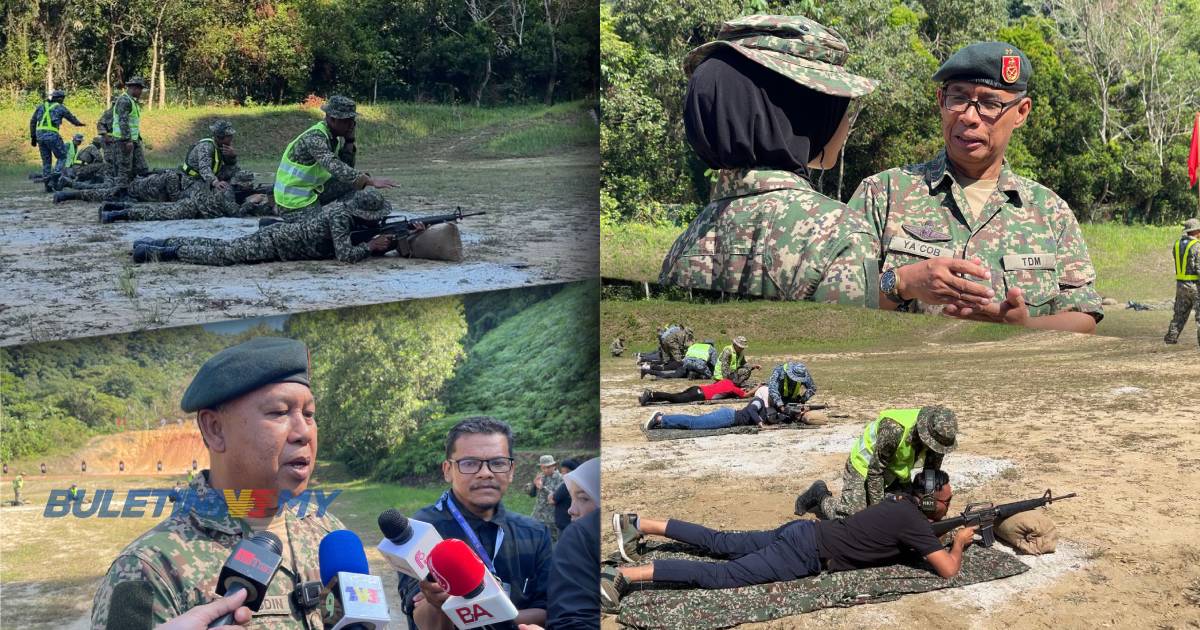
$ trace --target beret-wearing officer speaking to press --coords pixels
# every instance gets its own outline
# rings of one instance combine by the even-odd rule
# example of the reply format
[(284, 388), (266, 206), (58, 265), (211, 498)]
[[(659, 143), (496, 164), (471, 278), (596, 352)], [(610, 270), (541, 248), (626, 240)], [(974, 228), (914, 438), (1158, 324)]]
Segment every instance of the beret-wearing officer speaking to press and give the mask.
[(1100, 297), (1094, 288), (1095, 274), (1081, 230), (1070, 207), (1051, 190), (1014, 172), (1004, 157), (1014, 131), (1025, 124), (1033, 107), (1031, 81), (1034, 75), (1030, 61), (1019, 48), (1003, 42), (982, 42), (968, 45), (948, 58), (934, 76), (945, 148), (928, 162), (895, 168), (864, 179), (850, 201), (850, 207), (871, 223), (881, 243), (880, 307), (924, 313), (940, 312), (967, 319), (1091, 333), (1103, 315)]
[(121, 583), (143, 582), (150, 598), (150, 626), (167, 621), (195, 607), (217, 600), (217, 578), (235, 546), (256, 532), (270, 532), (281, 542), (281, 563), (250, 626), (258, 629), (321, 629), (319, 609), (302, 609), (292, 594), (302, 583), (320, 581), (318, 547), (325, 534), (345, 527), (329, 512), (320, 513), (310, 504), (302, 516), (295, 510), (261, 506), (249, 514), (225, 503), (228, 490), (289, 492), (294, 496), (308, 489), (317, 454), (317, 428), (307, 348), (302, 342), (286, 338), (258, 337), (219, 352), (202, 365), (182, 397), (181, 409), (195, 415), (212, 467), (201, 471), (190, 484), (188, 500), (170, 516), (128, 545), (111, 565), (96, 594), (92, 614), (92, 629), (101, 630), (107, 627), (138, 628), (145, 624), (145, 612), (127, 620), (120, 616), (133, 614), (130, 608), (112, 605), (114, 590)]

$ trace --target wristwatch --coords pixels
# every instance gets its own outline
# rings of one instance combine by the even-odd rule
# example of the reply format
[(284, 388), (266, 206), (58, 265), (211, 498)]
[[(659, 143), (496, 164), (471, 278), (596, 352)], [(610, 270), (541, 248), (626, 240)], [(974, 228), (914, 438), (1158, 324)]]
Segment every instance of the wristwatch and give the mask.
[(897, 276), (894, 268), (886, 271), (880, 277), (880, 291), (891, 301), (898, 304), (903, 304), (905, 301), (899, 293), (897, 285)]

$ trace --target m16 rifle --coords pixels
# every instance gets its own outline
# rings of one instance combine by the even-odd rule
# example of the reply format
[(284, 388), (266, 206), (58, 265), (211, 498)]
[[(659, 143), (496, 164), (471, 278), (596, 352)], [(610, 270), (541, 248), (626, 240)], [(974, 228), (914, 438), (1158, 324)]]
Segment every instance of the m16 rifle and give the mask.
[(828, 409), (828, 405), (819, 404), (787, 403), (779, 410), (774, 415), (775, 424), (804, 424), (814, 426), (825, 423), (824, 417), (817, 421), (810, 421), (809, 412)]
[(414, 231), (414, 225), (420, 223), (427, 227), (443, 223), (456, 222), (468, 217), (486, 214), (484, 211), (464, 213), (461, 208), (456, 208), (455, 212), (410, 219), (401, 215), (389, 216), (376, 223), (362, 221), (358, 224), (365, 227), (352, 230), (350, 234), (352, 244), (356, 245), (365, 243), (380, 235), (391, 235), (397, 238), (404, 238)]
[(1048, 488), (1044, 494), (1038, 498), (997, 505), (987, 502), (969, 504), (960, 516), (939, 521), (932, 523), (934, 534), (939, 537), (959, 527), (977, 527), (984, 547), (990, 547), (995, 543), (994, 526), (997, 522), (1015, 514), (1035, 509), (1056, 501), (1076, 497), (1075, 492), (1055, 497)]

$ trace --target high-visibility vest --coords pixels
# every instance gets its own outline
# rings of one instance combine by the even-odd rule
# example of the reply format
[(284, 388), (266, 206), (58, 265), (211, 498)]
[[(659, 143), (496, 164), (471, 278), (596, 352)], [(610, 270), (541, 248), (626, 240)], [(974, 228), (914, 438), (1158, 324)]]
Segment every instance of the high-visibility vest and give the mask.
[(77, 157), (77, 147), (73, 141), (67, 144), (67, 154), (66, 161), (68, 166), (72, 166), (80, 163)]
[(870, 461), (873, 455), (880, 423), (885, 419), (890, 419), (905, 428), (901, 440), (885, 472), (885, 482), (889, 484), (896, 479), (902, 479), (906, 484), (911, 478), (911, 473), (916, 460), (923, 457), (925, 453), (924, 447), (918, 452), (913, 446), (910, 436), (916, 425), (920, 409), (894, 409), (884, 410), (876, 420), (866, 425), (863, 432), (850, 453), (850, 460), (854, 469), (866, 478)]
[(710, 344), (698, 343), (688, 347), (685, 358), (689, 358), (698, 359), (706, 363), (709, 361), (712, 346)]
[(41, 131), (58, 132), (58, 128), (54, 125), (51, 117), (51, 113), (54, 107), (59, 104), (51, 101), (45, 101), (43, 104), (43, 113), (36, 127), (36, 131)]
[[(731, 374), (737, 371), (742, 364), (744, 360), (733, 348), (732, 345), (727, 345), (722, 349), (721, 354), (724, 355), (726, 351), (730, 352), (729, 368)], [(720, 380), (729, 376), (724, 374), (720, 361), (717, 364), (714, 368), (713, 380)]]
[[(1176, 274), (1175, 278), (1179, 281), (1193, 281), (1200, 280), (1200, 275), (1186, 273), (1188, 263), (1192, 249), (1200, 241), (1185, 236), (1174, 244), (1173, 253)], [(1182, 246), (1186, 242), (1186, 246)]]
[(785, 363), (783, 367), (783, 377), (780, 384), (780, 395), (784, 400), (798, 399), (800, 395), (803, 384), (792, 380), (787, 375), (790, 367), (790, 363)]
[(116, 114), (114, 105), (114, 111), (111, 137), (118, 139), (140, 140), (140, 109), (137, 100), (127, 93), (121, 97), (128, 97), (132, 105), (128, 120), (129, 126), (129, 130), (121, 129), (120, 117)]
[[(220, 155), (220, 149), (213, 138), (204, 138), (191, 147), (194, 148), (201, 143), (207, 142), (212, 144), (214, 149), (212, 161), (212, 172), (216, 175), (219, 171), (222, 165)], [(190, 166), (187, 162), (185, 156), (185, 160), (180, 168), (184, 173), (190, 177), (196, 178), (200, 177), (199, 171)]]
[[(325, 122), (321, 121), (317, 123), (291, 141), (285, 149), (276, 173), (273, 193), (275, 205), (289, 209), (297, 209), (307, 206), (316, 201), (323, 188), (323, 184), (331, 178), (332, 174), (320, 164), (302, 165), (292, 161), (289, 156), (296, 142), (304, 135), (314, 130), (320, 132), (327, 139), (331, 137), (331, 132)], [(344, 139), (338, 138), (336, 152), (340, 152)]]

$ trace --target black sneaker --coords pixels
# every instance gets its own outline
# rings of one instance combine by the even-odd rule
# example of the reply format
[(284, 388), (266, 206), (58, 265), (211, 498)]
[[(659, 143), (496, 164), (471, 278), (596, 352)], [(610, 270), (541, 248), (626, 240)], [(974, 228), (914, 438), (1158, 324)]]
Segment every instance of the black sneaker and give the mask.
[(825, 498), (833, 495), (828, 489), (826, 483), (822, 480), (818, 480), (811, 485), (808, 489), (797, 497), (795, 502), (794, 511), (794, 515), (803, 515), (813, 511), (821, 502)]
[(639, 396), (639, 403), (642, 407), (648, 405), (651, 400), (651, 392), (647, 389), (642, 392)]

